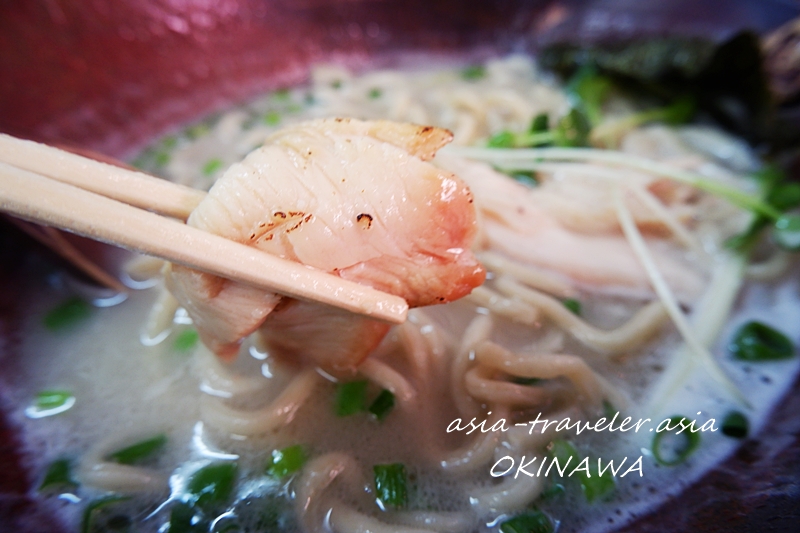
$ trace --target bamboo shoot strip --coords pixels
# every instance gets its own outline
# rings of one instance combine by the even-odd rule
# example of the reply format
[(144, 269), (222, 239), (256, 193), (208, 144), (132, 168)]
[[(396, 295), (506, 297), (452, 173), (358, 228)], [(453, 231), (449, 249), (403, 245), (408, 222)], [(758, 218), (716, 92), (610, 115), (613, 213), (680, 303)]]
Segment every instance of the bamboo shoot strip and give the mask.
[(0, 162), (0, 210), (31, 221), (64, 229), (101, 241), (114, 244), (295, 298), (319, 302), (392, 323), (402, 323), (406, 317), (408, 306), (402, 298), (381, 292), (303, 265), (282, 259), (241, 244), (79, 188)]

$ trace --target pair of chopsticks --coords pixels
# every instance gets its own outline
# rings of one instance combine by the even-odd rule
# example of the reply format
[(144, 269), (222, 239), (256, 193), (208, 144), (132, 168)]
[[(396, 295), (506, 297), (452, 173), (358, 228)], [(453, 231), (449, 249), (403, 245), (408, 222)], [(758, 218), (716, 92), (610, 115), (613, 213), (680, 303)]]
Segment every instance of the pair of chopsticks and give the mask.
[(319, 302), (372, 318), (393, 323), (403, 323), (409, 307), (403, 299), (267, 253), (186, 225), (182, 223), (205, 196), (205, 192), (44, 145), (0, 133), (0, 211), (34, 222), (62, 229), (101, 241), (295, 298)]

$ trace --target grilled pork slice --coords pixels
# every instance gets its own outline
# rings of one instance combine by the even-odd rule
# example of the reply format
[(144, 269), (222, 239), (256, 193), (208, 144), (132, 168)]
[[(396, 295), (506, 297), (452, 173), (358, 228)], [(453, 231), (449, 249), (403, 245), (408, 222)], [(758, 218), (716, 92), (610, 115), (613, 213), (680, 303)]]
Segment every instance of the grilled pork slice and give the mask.
[[(476, 230), (476, 217), (470, 190), (458, 177), (427, 162), (453, 136), (444, 129), (383, 121), (366, 122), (347, 119), (326, 119), (302, 123), (280, 131), (224, 174), (188, 219), (189, 225), (405, 298), (411, 307), (451, 301), (466, 295), (484, 280), (484, 271), (469, 249)], [(384, 324), (306, 302), (297, 302), (173, 264), (166, 283), (196, 323), (203, 341), (222, 358), (236, 355), (240, 340), (261, 327), (271, 349), (313, 362), (329, 370), (344, 371), (354, 368), (379, 342), (389, 327)]]

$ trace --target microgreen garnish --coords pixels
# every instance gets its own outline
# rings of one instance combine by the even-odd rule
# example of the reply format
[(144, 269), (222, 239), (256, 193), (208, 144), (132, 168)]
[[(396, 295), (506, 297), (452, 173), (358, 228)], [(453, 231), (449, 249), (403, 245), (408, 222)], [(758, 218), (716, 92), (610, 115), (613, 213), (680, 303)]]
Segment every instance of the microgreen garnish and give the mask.
[(786, 189), (787, 203), (777, 202), (773, 204), (754, 195), (718, 181), (637, 156), (608, 150), (566, 147), (507, 149), (517, 147), (517, 135), (509, 132), (503, 132), (490, 139), (489, 148), (451, 148), (451, 153), (488, 162), (500, 168), (512, 168), (522, 170), (536, 170), (552, 161), (589, 161), (634, 169), (671, 179), (677, 182), (684, 183), (721, 198), (764, 219), (756, 228), (752, 228), (729, 243), (730, 247), (747, 249), (751, 235), (771, 225), (776, 243), (792, 252), (800, 248), (800, 215), (784, 212), (789, 199), (795, 198), (795, 186)]
[(609, 94), (613, 86), (611, 79), (606, 76), (599, 74), (597, 70), (594, 66), (587, 65), (577, 70), (566, 86), (566, 90), (568, 94), (573, 100), (573, 104), (582, 106), (592, 126), (596, 126), (602, 121), (602, 106)]
[(746, 230), (742, 233), (728, 240), (726, 244), (729, 248), (741, 251), (748, 251), (756, 241), (764, 229), (768, 228), (773, 223), (773, 238), (778, 245), (785, 249), (793, 251), (800, 249), (800, 217), (786, 212), (800, 205), (800, 184), (789, 182), (785, 173), (773, 165), (767, 165), (750, 176), (759, 184), (764, 204), (770, 209), (754, 211), (755, 216)]
[(559, 120), (553, 129), (541, 131), (542, 122), (540, 118), (538, 124), (535, 118), (530, 131), (521, 133), (514, 133), (506, 130), (496, 134), (489, 139), (487, 146), (491, 148), (525, 148), (547, 146), (552, 145), (562, 147), (579, 147), (588, 145), (589, 135), (591, 128), (588, 120), (583, 112), (577, 108), (573, 108)]
[(661, 122), (672, 125), (679, 125), (689, 122), (694, 115), (696, 109), (694, 99), (685, 95), (677, 99), (665, 107), (644, 110), (613, 120), (608, 120), (596, 125), (591, 134), (591, 138), (594, 144), (605, 146), (616, 146), (625, 134), (638, 127), (651, 122)]

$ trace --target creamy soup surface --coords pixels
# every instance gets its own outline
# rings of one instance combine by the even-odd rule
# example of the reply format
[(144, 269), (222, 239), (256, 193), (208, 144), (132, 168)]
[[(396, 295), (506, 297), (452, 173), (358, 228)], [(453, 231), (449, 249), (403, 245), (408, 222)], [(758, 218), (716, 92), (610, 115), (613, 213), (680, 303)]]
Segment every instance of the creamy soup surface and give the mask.
[[(762, 166), (745, 143), (708, 125), (644, 123), (608, 137), (597, 137), (639, 110), (638, 104), (613, 96), (587, 142), (621, 157), (612, 163), (593, 153), (577, 156), (556, 139), (576, 103), (528, 57), (513, 56), (466, 69), (446, 66), (353, 73), (335, 65), (315, 68), (309, 85), (275, 92), (158, 141), (134, 162), (144, 170), (182, 184), (208, 190), (233, 165), (285, 127), (329, 117), (406, 122), (449, 129), (454, 138), (430, 163), (463, 179), (474, 197), (477, 225), (472, 250), (487, 272), (486, 282), (461, 300), (413, 309), (406, 324), (392, 327), (366, 359), (344, 375), (272, 351), (260, 330), (247, 337), (230, 362), (218, 357), (200, 341), (190, 314), (165, 289), (158, 261), (132, 257), (124, 277), (131, 290), (127, 298), (115, 298), (60, 273), (50, 286), (33, 289), (26, 310), (18, 374), (5, 377), (2, 396), (13, 424), (18, 427), (35, 494), (72, 531), (426, 532), (609, 531), (647, 512), (694, 481), (737, 449), (742, 423), (755, 436), (796, 376), (799, 362), (793, 345), (786, 358), (764, 361), (737, 358), (736, 340), (747, 334), (781, 353), (783, 338), (795, 346), (800, 338), (800, 283), (797, 260), (765, 241), (750, 261), (724, 244), (748, 226), (751, 215), (720, 197), (659, 172), (666, 167), (758, 196), (751, 174)], [(511, 136), (539, 135), (537, 145), (508, 150)], [(530, 124), (545, 115), (547, 124), (532, 133)], [(670, 429), (682, 420), (688, 428), (680, 434)]]

